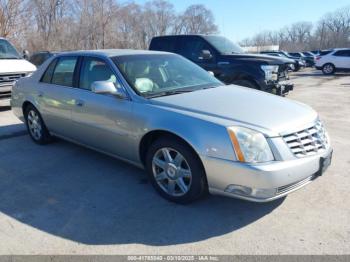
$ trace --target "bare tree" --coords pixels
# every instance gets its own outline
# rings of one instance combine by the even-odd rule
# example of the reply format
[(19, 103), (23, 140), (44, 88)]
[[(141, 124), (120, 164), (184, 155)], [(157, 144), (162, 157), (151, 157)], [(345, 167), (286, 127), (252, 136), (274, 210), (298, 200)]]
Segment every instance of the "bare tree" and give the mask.
[(24, 1), (22, 0), (0, 0), (0, 35), (3, 37), (10, 37), (15, 33), (18, 28), (23, 14), (25, 10), (24, 5)]
[(207, 9), (204, 5), (190, 5), (185, 11), (181, 18), (184, 22), (183, 27), (183, 33), (188, 34), (206, 34), (217, 33), (218, 29), (214, 22), (214, 17), (211, 11)]

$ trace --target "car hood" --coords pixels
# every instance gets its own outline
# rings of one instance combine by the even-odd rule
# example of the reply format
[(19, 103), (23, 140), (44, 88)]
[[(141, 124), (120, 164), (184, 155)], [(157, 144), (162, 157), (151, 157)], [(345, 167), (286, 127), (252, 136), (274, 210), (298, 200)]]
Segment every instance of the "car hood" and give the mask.
[(291, 60), (287, 58), (285, 58), (272, 56), (259, 54), (249, 54), (244, 53), (240, 54), (232, 54), (228, 55), (228, 54), (222, 56), (223, 58), (228, 60), (232, 59), (233, 60), (252, 61), (256, 61), (267, 64), (274, 65), (289, 64), (294, 62), (289, 61)]
[(293, 131), (298, 127), (302, 128), (316, 120), (318, 116), (316, 112), (310, 107), (304, 104), (291, 100), (267, 93), (233, 85), (223, 86), (215, 88), (202, 90), (174, 95), (155, 98), (151, 99), (151, 103), (155, 106), (158, 106), (186, 114), (189, 114), (199, 118), (226, 126), (235, 125), (239, 125), (251, 127), (264, 133), (268, 136), (276, 136)]
[(17, 73), (32, 72), (36, 70), (36, 67), (31, 63), (26, 60), (22, 59), (0, 59), (0, 74), (13, 73)]

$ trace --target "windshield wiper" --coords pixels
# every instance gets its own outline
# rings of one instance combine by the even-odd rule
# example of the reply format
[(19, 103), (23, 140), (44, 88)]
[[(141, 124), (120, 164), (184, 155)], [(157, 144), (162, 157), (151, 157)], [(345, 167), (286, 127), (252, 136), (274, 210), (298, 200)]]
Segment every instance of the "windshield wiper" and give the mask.
[(192, 92), (196, 90), (168, 90), (170, 91), (165, 91), (161, 92), (151, 95), (147, 96), (147, 98), (152, 98), (165, 96), (174, 95), (178, 94)]

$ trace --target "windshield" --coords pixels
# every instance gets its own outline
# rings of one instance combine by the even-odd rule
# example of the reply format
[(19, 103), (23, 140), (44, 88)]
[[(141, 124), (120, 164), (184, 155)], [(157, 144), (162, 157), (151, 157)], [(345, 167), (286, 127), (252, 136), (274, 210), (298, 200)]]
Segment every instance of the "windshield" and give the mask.
[(206, 88), (216, 87), (222, 85), (222, 83), (203, 69), (186, 59), (178, 55), (156, 54), (150, 54), (148, 55), (131, 55), (118, 57), (114, 57), (113, 60), (127, 81), (137, 92), (139, 94), (146, 97), (151, 97), (169, 95), (177, 93), (193, 91)]
[(228, 39), (224, 37), (220, 36), (204, 36), (204, 38), (222, 54), (233, 54), (238, 53), (236, 54), (244, 53), (244, 50), (238, 45), (234, 43)]
[(4, 39), (0, 39), (0, 59), (19, 59), (21, 58), (17, 51), (8, 41)]

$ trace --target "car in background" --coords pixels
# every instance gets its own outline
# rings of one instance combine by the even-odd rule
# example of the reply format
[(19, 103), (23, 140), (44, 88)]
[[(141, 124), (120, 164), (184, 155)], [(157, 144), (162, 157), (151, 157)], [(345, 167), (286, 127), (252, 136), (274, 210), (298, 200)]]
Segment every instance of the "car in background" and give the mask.
[(16, 80), (29, 75), (36, 70), (35, 66), (23, 58), (12, 44), (8, 40), (4, 38), (0, 38), (0, 100), (2, 100), (2, 104), (7, 104), (11, 96), (11, 91), (12, 87)]
[(30, 77), (20, 79), (14, 86), (11, 103), (14, 114), (26, 123), (29, 135), (36, 144), (48, 144), (54, 135), (110, 155), (146, 169), (152, 184), (161, 196), (171, 201), (186, 204), (203, 196), (206, 192), (258, 202), (266, 202), (280, 198), (306, 185), (323, 174), (331, 162), (332, 149), (328, 135), (317, 113), (307, 105), (252, 89), (232, 85), (227, 86), (197, 65), (181, 56), (172, 53), (129, 50), (94, 50), (62, 53), (49, 59)]
[[(299, 69), (300, 68), (299, 63), (297, 60), (291, 59), (290, 59), (291, 61), (289, 66), (289, 70), (292, 71), (298, 71)], [(286, 59), (288, 59), (290, 58), (286, 58), (284, 55), (277, 53), (271, 52), (273, 53), (264, 53), (264, 55), (269, 55), (279, 57)], [(296, 70), (297, 68), (298, 70)]]
[(315, 64), (315, 57), (310, 55), (307, 56), (301, 52), (289, 52), (289, 55), (293, 57), (298, 57), (300, 59), (305, 61), (305, 63), (306, 67), (313, 67)]
[(218, 79), (227, 84), (234, 84), (264, 91), (279, 95), (286, 95), (289, 91), (293, 90), (293, 84), (289, 82), (288, 75), (288, 71), (290, 60), (274, 57), (255, 54), (247, 54), (240, 46), (235, 44), (225, 37), (214, 35), (174, 35), (170, 36), (164, 36), (154, 37), (151, 41), (149, 50), (165, 51), (180, 54), (208, 71), (213, 73)]
[(30, 62), (36, 66), (38, 67), (39, 66), (45, 62), (46, 60), (55, 55), (59, 53), (57, 52), (43, 51), (39, 51), (34, 53), (30, 56), (29, 61)]
[(306, 65), (305, 61), (297, 57), (293, 57), (286, 52), (284, 51), (261, 51), (260, 54), (264, 54), (271, 55), (276, 54), (281, 57), (294, 60), (294, 71), (296, 72), (305, 67)]
[(339, 48), (337, 49), (329, 50), (321, 52), (321, 54), (316, 60), (316, 69), (321, 70), (322, 70), (323, 74), (328, 75), (335, 74), (333, 73), (340, 72), (350, 72), (350, 48)]

